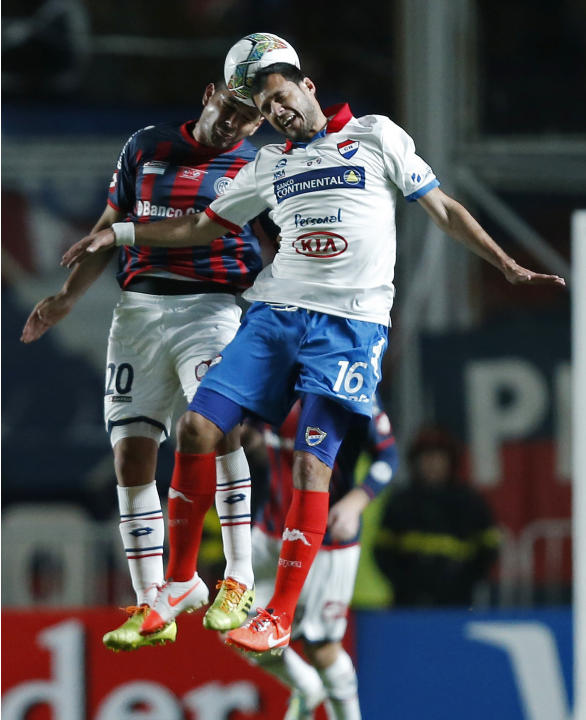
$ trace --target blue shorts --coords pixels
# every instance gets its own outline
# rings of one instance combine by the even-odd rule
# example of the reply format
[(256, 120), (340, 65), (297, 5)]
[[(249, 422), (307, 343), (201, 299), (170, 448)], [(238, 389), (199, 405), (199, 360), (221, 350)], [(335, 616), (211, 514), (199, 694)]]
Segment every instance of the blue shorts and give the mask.
[(353, 413), (370, 417), (374, 392), (381, 377), (381, 360), (388, 343), (388, 328), (380, 324), (354, 320), (287, 306), (257, 302), (248, 311), (235, 337), (221, 353), (221, 362), (212, 366), (203, 379), (199, 390), (206, 388), (226, 397), (255, 415), (276, 426), (281, 425), (296, 397), (302, 393), (321, 395), (333, 400)]

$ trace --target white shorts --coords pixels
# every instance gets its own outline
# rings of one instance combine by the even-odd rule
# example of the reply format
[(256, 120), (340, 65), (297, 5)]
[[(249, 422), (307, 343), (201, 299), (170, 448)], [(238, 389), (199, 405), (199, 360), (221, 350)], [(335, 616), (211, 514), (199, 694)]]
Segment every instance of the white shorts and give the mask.
[(241, 312), (233, 295), (222, 293), (214, 293), (191, 295), (153, 295), (124, 291), (114, 311), (108, 343), (104, 406), (105, 423), (113, 446), (121, 437), (148, 436), (160, 442), (170, 435), (174, 409), (183, 394), (184, 398), (183, 410), (192, 399), (210, 363), (234, 336), (239, 326)]
[[(343, 640), (347, 624), (347, 615), (354, 589), (360, 553), (360, 545), (353, 545), (343, 548), (319, 551), (310, 570), (298, 602), (292, 629), (292, 638), (296, 639), (302, 637), (310, 643), (321, 642), (334, 642)], [(268, 535), (257, 527), (252, 528), (252, 556), (256, 589), (255, 607), (266, 607), (273, 593), (281, 540)]]

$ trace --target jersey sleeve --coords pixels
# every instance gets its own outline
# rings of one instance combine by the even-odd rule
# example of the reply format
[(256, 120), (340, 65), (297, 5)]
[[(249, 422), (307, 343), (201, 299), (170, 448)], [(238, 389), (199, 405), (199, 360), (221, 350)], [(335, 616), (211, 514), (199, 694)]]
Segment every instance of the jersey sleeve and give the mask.
[(136, 161), (138, 148), (137, 149), (136, 140), (142, 130), (136, 132), (127, 140), (120, 153), (115, 171), (110, 184), (108, 196), (108, 204), (118, 211), (127, 213), (131, 211), (135, 204)]
[(398, 454), (394, 435), (391, 423), (378, 398), (375, 396), (372, 418), (369, 425), (368, 432), (369, 454), (372, 461), (367, 475), (362, 483), (362, 487), (371, 498), (376, 497), (386, 488), (397, 471), (398, 465)]
[(381, 124), (381, 138), (384, 162), (389, 179), (398, 187), (407, 201), (414, 201), (423, 196), (432, 189), (440, 185), (430, 166), (420, 157), (416, 154), (414, 142), (406, 132), (388, 118), (380, 118)]
[(242, 167), (237, 174), (230, 188), (225, 194), (218, 197), (211, 203), (206, 212), (212, 219), (230, 229), (241, 228), (249, 221), (262, 213), (267, 207), (267, 203), (262, 199), (257, 187), (256, 175), (257, 159)]

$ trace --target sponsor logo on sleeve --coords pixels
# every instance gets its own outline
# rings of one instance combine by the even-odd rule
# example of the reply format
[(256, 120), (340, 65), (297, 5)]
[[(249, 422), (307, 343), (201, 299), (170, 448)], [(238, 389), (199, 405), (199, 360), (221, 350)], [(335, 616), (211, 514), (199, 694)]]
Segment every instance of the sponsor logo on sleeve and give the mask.
[(286, 178), (275, 181), (272, 187), (278, 204), (289, 198), (299, 195), (333, 189), (365, 189), (365, 172), (363, 167), (352, 166), (345, 167), (322, 168), (308, 171)]
[(300, 236), (293, 241), (293, 246), (297, 253), (311, 257), (322, 258), (330, 258), (341, 254), (346, 251), (348, 244), (347, 240), (340, 235), (329, 231), (314, 231)]
[(168, 162), (153, 160), (155, 161), (149, 161), (144, 163), (142, 171), (143, 171), (143, 175), (154, 174), (163, 175), (165, 172), (169, 164)]
[(359, 147), (359, 141), (348, 139), (337, 144), (338, 151), (343, 158), (349, 159), (355, 155)]

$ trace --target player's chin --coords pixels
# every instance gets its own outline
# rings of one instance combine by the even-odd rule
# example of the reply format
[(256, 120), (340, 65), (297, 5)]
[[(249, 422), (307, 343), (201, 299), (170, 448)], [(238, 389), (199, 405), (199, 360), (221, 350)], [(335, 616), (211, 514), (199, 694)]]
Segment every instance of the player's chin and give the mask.
[(223, 149), (228, 149), (236, 144), (236, 139), (233, 135), (228, 136), (222, 133), (216, 132), (213, 137), (214, 145), (216, 148)]

